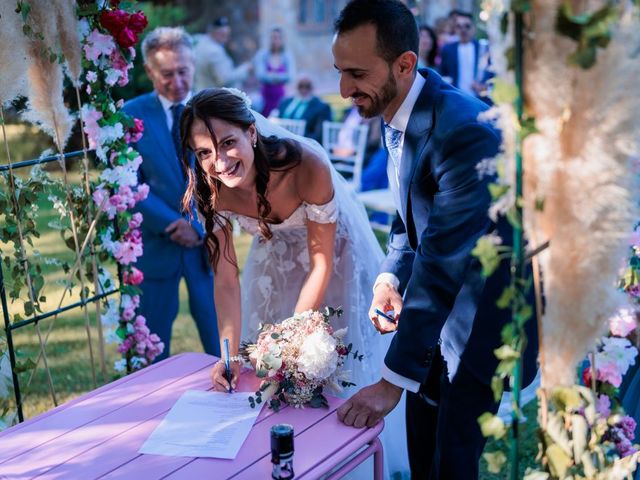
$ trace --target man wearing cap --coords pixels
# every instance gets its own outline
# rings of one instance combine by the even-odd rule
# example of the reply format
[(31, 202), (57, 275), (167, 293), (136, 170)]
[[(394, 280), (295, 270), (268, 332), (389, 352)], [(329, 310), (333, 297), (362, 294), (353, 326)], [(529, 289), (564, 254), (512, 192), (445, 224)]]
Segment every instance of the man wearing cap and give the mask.
[(158, 334), (165, 344), (165, 352), (155, 360), (161, 360), (169, 356), (172, 326), (178, 313), (180, 282), (185, 278), (189, 299), (189, 310), (195, 321), (205, 352), (220, 356), (216, 314), (213, 295), (213, 274), (203, 242), (204, 228), (197, 219), (190, 220), (181, 210), (181, 201), (186, 188), (185, 172), (180, 160), (181, 146), (179, 127), (180, 116), (191, 95), (194, 67), (191, 37), (182, 28), (158, 27), (147, 35), (142, 44), (142, 51), (145, 70), (154, 87), (153, 92), (141, 95), (127, 102), (124, 107), (125, 112), (144, 121), (144, 135), (133, 146), (143, 158), (139, 173), (141, 181), (147, 183), (150, 189), (147, 199), (136, 206), (143, 215), (142, 232), (145, 251), (136, 264), (144, 273), (140, 310), (152, 331)]
[(229, 40), (231, 33), (231, 29), (227, 17), (220, 17), (208, 26), (207, 33), (199, 36), (194, 52), (196, 69), (194, 82), (195, 92), (205, 88), (218, 87), (233, 87), (240, 88), (253, 67), (249, 61), (234, 67), (234, 62), (225, 49), (225, 46)]

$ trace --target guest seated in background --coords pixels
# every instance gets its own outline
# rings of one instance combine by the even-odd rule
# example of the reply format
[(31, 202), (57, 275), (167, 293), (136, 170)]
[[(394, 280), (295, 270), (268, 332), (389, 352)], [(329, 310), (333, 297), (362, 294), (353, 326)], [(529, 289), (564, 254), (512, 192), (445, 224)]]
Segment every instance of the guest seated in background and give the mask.
[(296, 84), (296, 89), (297, 93), (293, 96), (286, 98), (281, 102), (277, 111), (272, 112), (273, 116), (288, 119), (300, 119), (306, 121), (305, 136), (313, 139), (321, 143), (322, 139), (322, 122), (332, 120), (332, 113), (329, 105), (313, 94), (313, 84), (309, 75), (301, 74), (298, 78)]
[(333, 153), (345, 155), (350, 155), (353, 151), (354, 147), (353, 142), (353, 130), (360, 125), (368, 125), (367, 141), (364, 155), (363, 168), (361, 183), (358, 187), (362, 191), (374, 189), (386, 188), (388, 184), (386, 169), (387, 154), (381, 143), (381, 121), (379, 116), (369, 118), (365, 118), (360, 115), (355, 105), (347, 111), (344, 118), (343, 127), (338, 136), (338, 142), (340, 146), (345, 151), (341, 152), (334, 151)]
[(272, 28), (270, 35), (270, 42), (269, 47), (258, 51), (254, 59), (255, 69), (256, 75), (261, 85), (261, 93), (263, 101), (262, 114), (268, 117), (272, 110), (276, 109), (283, 98), (285, 94), (285, 86), (295, 75), (295, 69), (294, 58), (284, 46), (283, 33), (280, 28)]

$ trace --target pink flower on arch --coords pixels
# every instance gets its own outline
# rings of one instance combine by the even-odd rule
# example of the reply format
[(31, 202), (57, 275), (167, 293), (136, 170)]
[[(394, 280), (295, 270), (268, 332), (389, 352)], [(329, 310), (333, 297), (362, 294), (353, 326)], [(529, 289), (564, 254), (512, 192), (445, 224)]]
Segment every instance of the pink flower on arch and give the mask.
[(108, 56), (111, 54), (116, 47), (112, 37), (108, 35), (101, 34), (96, 28), (87, 36), (87, 41), (84, 47), (85, 55), (87, 59), (95, 63), (97, 63), (101, 55)]

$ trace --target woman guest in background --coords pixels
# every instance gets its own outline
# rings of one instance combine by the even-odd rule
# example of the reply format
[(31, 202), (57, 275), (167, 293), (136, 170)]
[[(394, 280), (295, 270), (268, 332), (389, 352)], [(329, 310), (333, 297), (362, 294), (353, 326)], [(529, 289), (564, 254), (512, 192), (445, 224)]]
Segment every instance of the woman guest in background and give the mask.
[[(237, 355), (240, 339), (255, 341), (260, 322), (276, 322), (300, 312), (325, 306), (342, 306), (344, 314), (332, 324), (336, 328), (348, 327), (347, 340), (365, 356), (362, 362), (346, 366), (352, 373), (352, 381), (361, 387), (379, 379), (384, 354), (390, 339), (377, 334), (367, 316), (374, 281), (383, 255), (370, 227), (364, 210), (344, 180), (332, 167), (324, 151), (317, 142), (293, 134), (273, 124), (250, 109), (241, 92), (224, 89), (205, 89), (193, 97), (186, 106), (180, 123), (184, 150), (195, 152), (196, 161), (193, 170), (186, 165), (187, 154), (182, 157), (188, 172), (188, 186), (183, 201), (184, 210), (189, 210), (194, 199), (205, 226), (205, 243), (216, 272), (214, 292), (221, 338), (229, 338), (231, 355)], [(384, 431), (389, 440), (385, 446), (385, 464), (394, 471), (409, 471), (404, 439), (403, 412), (395, 414), (395, 418), (389, 419)], [(231, 220), (235, 220), (254, 237), (240, 281), (235, 250), (233, 245)], [(223, 364), (217, 364), (212, 371), (213, 387), (219, 391), (227, 391), (229, 384), (223, 375)], [(236, 385), (241, 366), (233, 361), (231, 387)]]
[(283, 33), (280, 28), (272, 28), (270, 35), (270, 42), (268, 48), (259, 50), (256, 54), (254, 68), (255, 66), (256, 75), (261, 85), (261, 92), (263, 100), (263, 105), (262, 114), (268, 117), (272, 110), (276, 108), (285, 95), (285, 86), (295, 75), (295, 67), (293, 57), (285, 48), (284, 44)]
[(419, 28), (419, 43), (418, 68), (436, 68), (439, 62), (439, 52), (437, 36), (434, 30), (430, 27), (426, 25), (421, 25)]

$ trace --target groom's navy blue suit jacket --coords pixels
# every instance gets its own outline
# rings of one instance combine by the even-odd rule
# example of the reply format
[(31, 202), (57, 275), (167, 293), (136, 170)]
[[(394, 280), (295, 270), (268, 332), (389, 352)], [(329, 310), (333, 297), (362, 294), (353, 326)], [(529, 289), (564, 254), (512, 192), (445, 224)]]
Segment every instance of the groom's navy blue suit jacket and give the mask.
[[(478, 120), (477, 115), (488, 108), (483, 102), (465, 94), (447, 83), (433, 70), (425, 69), (418, 72), (426, 81), (413, 109), (405, 133), (400, 172), (400, 197), (406, 226), (398, 215), (392, 226), (387, 256), (381, 271), (394, 273), (400, 279), (400, 290), (405, 296), (397, 330), (385, 359), (387, 367), (398, 374), (425, 384), (438, 343), (452, 379), (461, 361), (478, 380), (489, 383), (497, 365), (493, 350), (501, 345), (501, 328), (511, 319), (510, 311), (497, 308), (496, 301), (509, 281), (509, 265), (505, 261), (494, 274), (486, 279), (482, 276), (480, 263), (471, 253), (481, 235), (497, 231), (508, 246), (513, 232), (505, 219), (493, 224), (487, 213), (491, 200), (487, 185), (495, 178), (488, 177), (480, 178), (476, 166), (480, 160), (494, 157), (501, 147), (500, 133), (489, 124)], [(535, 372), (535, 356), (538, 352), (534, 318), (529, 322), (530, 346), (525, 361), (525, 381), (530, 380)]]

